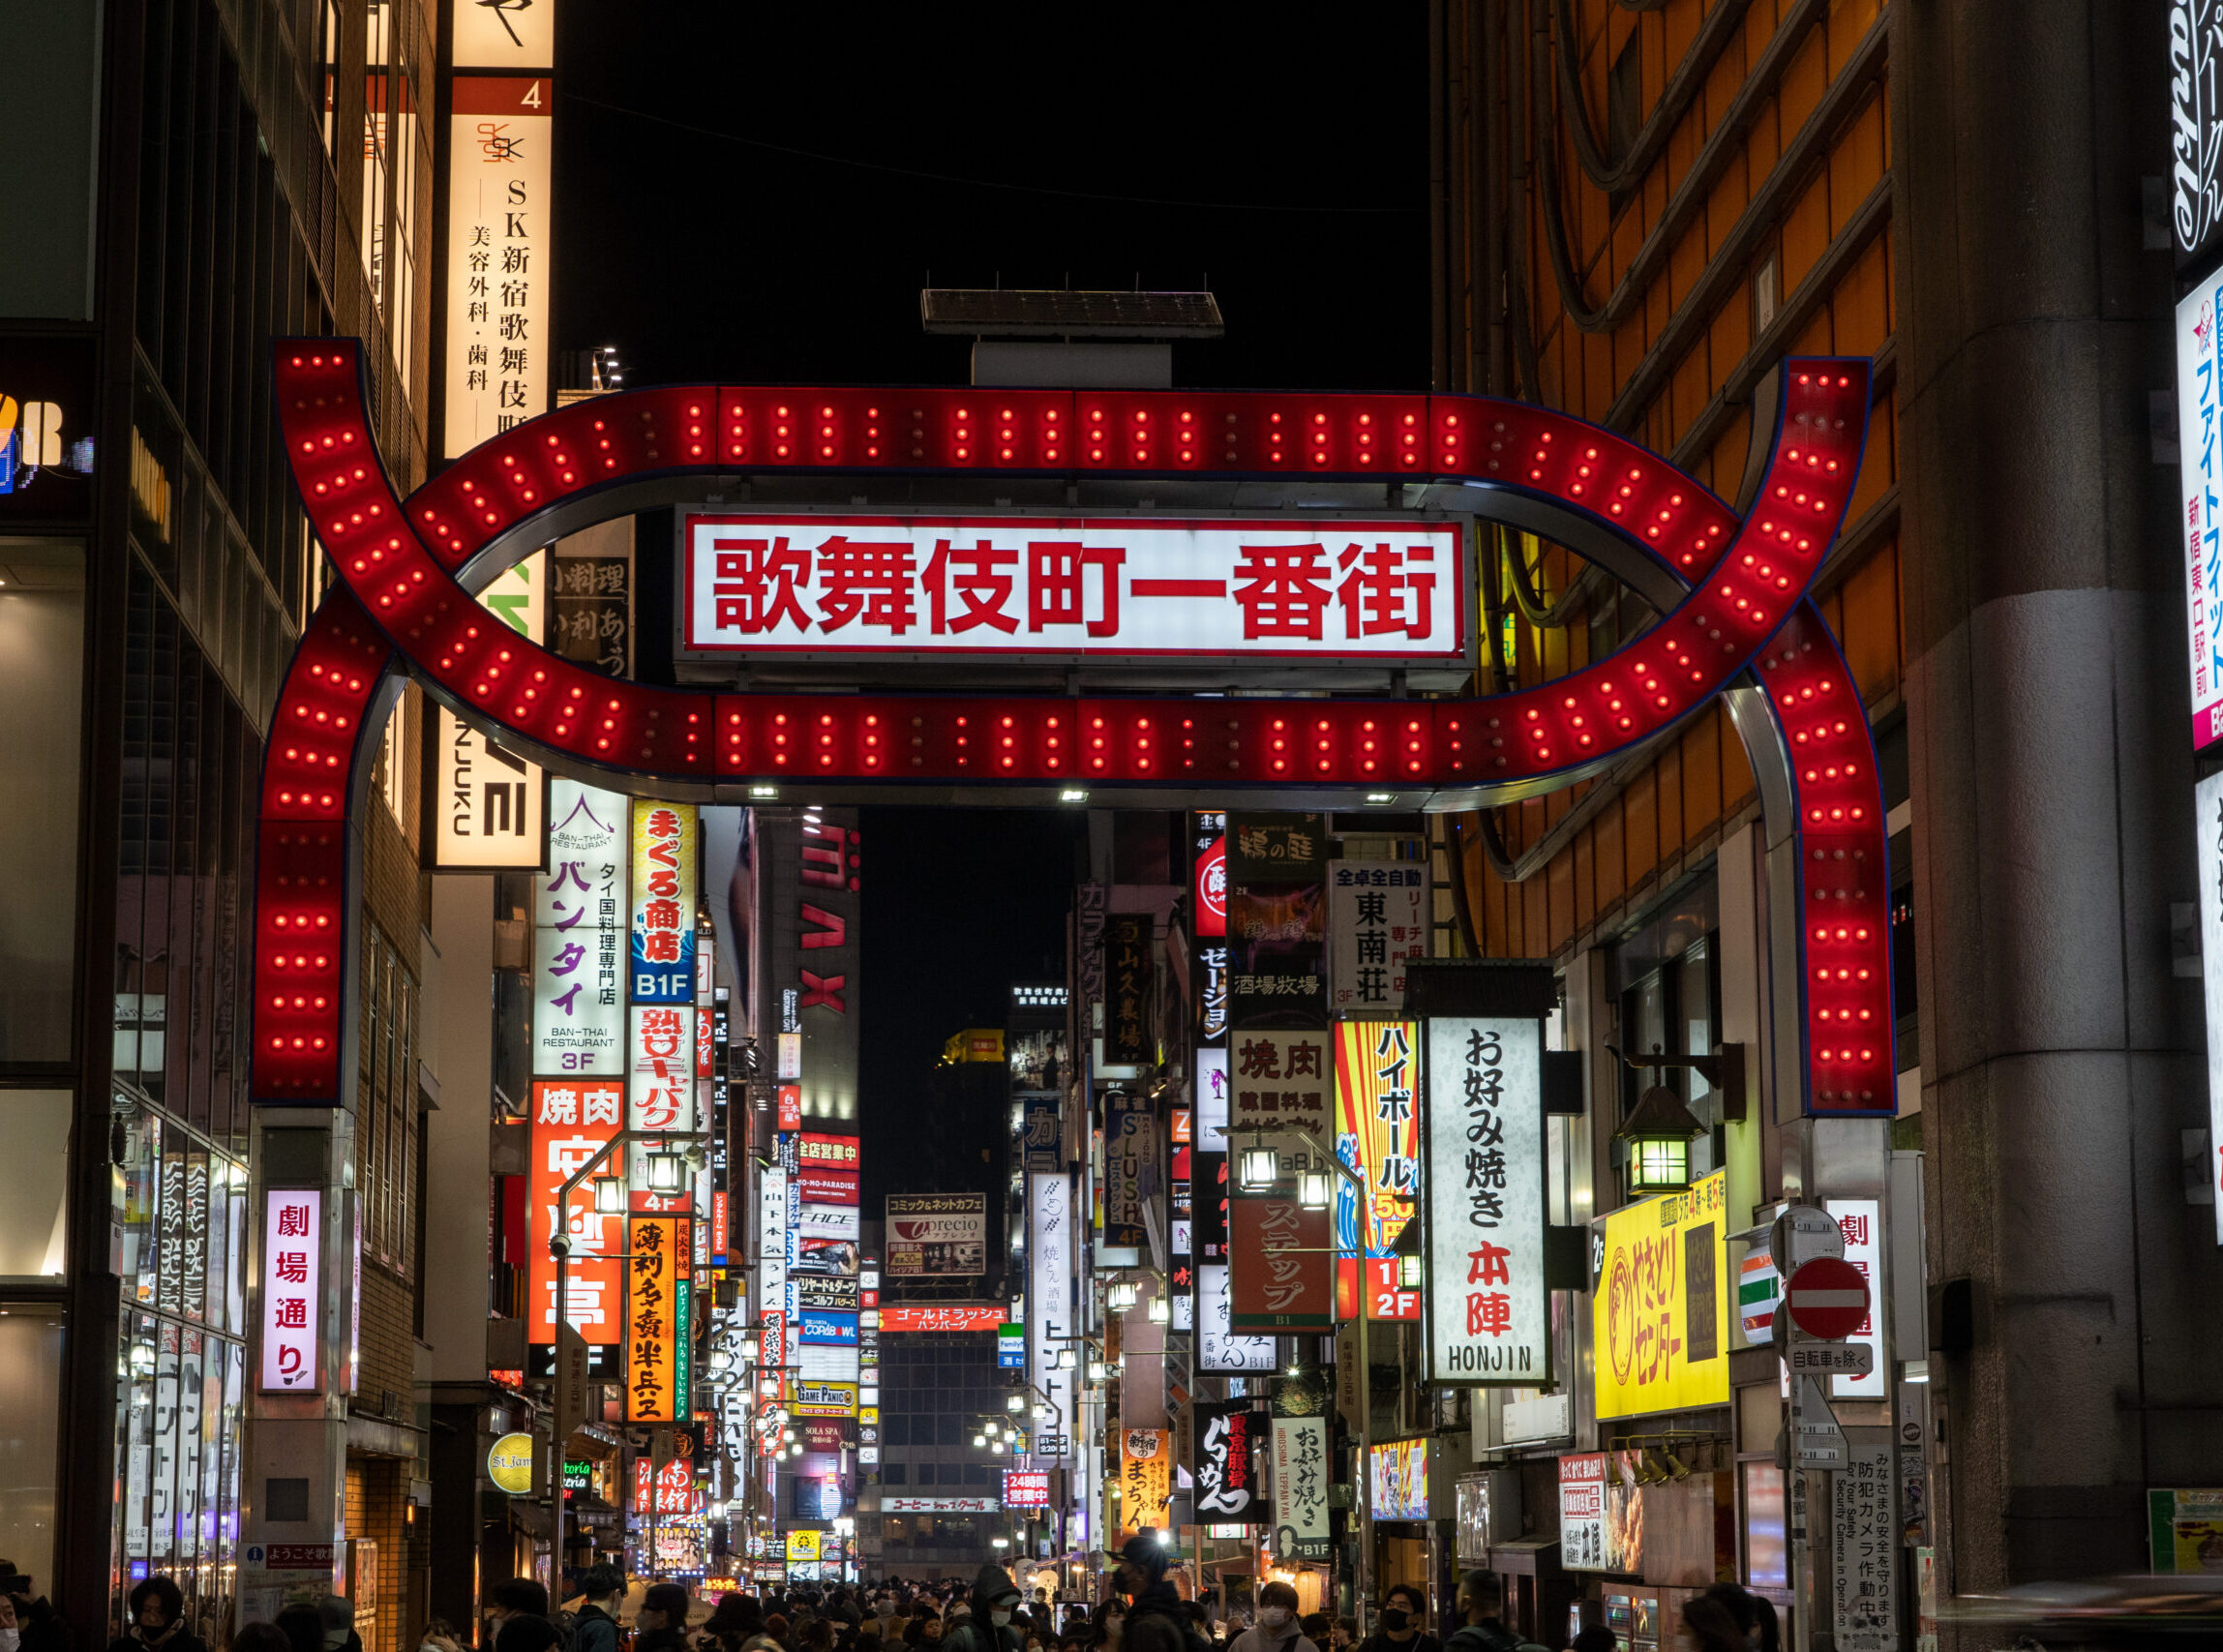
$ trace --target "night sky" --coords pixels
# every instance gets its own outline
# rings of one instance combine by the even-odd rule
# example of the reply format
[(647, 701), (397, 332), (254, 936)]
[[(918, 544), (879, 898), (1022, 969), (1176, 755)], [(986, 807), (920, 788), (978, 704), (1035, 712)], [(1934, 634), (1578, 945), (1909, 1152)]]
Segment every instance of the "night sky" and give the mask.
[[(619, 347), (630, 387), (671, 381), (964, 383), (970, 342), (924, 335), (916, 308), (921, 285), (1212, 287), (1227, 320), (1225, 340), (1176, 345), (1176, 382), (1206, 386), (1426, 389), (1427, 343), (1426, 19), (1421, 9), (1328, 7), (904, 8), (571, 4), (559, 8), (556, 116), (557, 345)], [(865, 814), (864, 1036), (867, 1215), (920, 1127), (919, 1080), (950, 1032), (1000, 1021), (1009, 980), (1061, 970), (1078, 817), (1053, 813), (887, 808)]]

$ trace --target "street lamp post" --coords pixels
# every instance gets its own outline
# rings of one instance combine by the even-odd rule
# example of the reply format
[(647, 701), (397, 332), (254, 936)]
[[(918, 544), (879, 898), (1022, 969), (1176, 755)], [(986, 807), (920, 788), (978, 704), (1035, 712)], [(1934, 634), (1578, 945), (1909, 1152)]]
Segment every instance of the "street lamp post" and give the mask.
[[(571, 1174), (558, 1190), (549, 1246), (556, 1267), (554, 1411), (549, 1479), (553, 1523), (552, 1575), (556, 1601), (561, 1600), (565, 1510), (562, 1477), (565, 1422), (570, 1406), (569, 1374), (563, 1355), (563, 1340), (568, 1325), (568, 1201), (580, 1185), (625, 1143), (646, 1138), (668, 1142), (706, 1143), (710, 1133), (624, 1129), (617, 1132)], [(650, 1516), (653, 1522), (656, 1501), (655, 1478), (652, 1471), (649, 1493)]]
[(1367, 1631), (1372, 1565), (1373, 1513), (1367, 1478), (1370, 1471), (1370, 1384), (1366, 1242), (1366, 1186), (1359, 1174), (1307, 1131), (1297, 1131), (1298, 1137), (1351, 1186), (1357, 1205), (1359, 1231), (1357, 1326), (1356, 1335), (1359, 1455), (1353, 1497), (1360, 1515), (1360, 1548), (1355, 1580), (1355, 1607), (1362, 1638)]

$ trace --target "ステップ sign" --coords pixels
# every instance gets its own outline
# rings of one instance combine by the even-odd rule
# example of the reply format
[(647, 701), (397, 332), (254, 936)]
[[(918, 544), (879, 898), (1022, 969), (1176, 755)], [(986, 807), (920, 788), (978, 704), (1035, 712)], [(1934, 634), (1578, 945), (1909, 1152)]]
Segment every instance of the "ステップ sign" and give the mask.
[(1130, 518), (923, 518), (683, 514), (684, 648), (698, 652), (911, 653), (1027, 656), (1184, 656), (1214, 659), (1460, 663), (1467, 653), (1458, 528), (1450, 523), (1316, 520), (1187, 521)]

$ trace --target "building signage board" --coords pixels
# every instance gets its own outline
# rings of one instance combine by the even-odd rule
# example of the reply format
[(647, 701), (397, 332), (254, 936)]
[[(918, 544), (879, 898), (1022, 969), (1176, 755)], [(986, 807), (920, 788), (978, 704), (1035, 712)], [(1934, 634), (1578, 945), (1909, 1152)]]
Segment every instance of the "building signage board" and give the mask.
[[(1067, 1339), (1077, 1333), (1072, 1299), (1078, 1243), (1070, 1181), (1063, 1172), (1029, 1176), (1029, 1252), (1027, 1319), (1031, 1382), (1044, 1393), (1066, 1425), (1069, 1441), (1076, 1413), (1072, 1372), (1059, 1370), (1058, 1353), (1071, 1346)], [(1063, 1459), (1067, 1453), (1037, 1452), (1041, 1459)]]
[(688, 1264), (691, 1243), (685, 1216), (635, 1216), (628, 1218), (623, 1394), (627, 1422), (683, 1424), (691, 1418), (690, 1368), (692, 1274)]
[(261, 1336), (259, 1389), (265, 1393), (313, 1393), (321, 1392), (322, 1308), (324, 1291), (322, 1200), (321, 1189), (272, 1187), (265, 1191), (260, 1301)]
[(1421, 1521), (1429, 1518), (1429, 1442), (1426, 1436), (1379, 1443), (1370, 1448), (1369, 1486), (1375, 1519)]
[(1277, 1516), (1274, 1525), (1273, 1553), (1285, 1561), (1326, 1561), (1330, 1556), (1328, 1439), (1326, 1419), (1315, 1417), (1275, 1417), (1271, 1429), (1274, 1493)]
[(837, 1417), (854, 1418), (857, 1415), (859, 1385), (853, 1381), (837, 1381), (799, 1376), (790, 1384), (790, 1409), (795, 1415), (808, 1417)]
[(683, 1004), (694, 1000), (696, 916), (698, 896), (698, 820), (695, 805), (635, 798), (631, 808), (631, 928), (628, 993), (637, 1004)]
[(1027, 1509), (1047, 1508), (1050, 1503), (1050, 1476), (1047, 1470), (1005, 1470), (1003, 1474), (1003, 1507), (1006, 1509)]
[(1423, 1190), (1427, 1215), (1427, 1380), (1434, 1383), (1545, 1386), (1549, 1370), (1548, 1295), (1544, 1277), (1545, 1184), (1541, 1022), (1528, 1018), (1436, 1017), (1424, 1023), (1426, 1041)]
[(815, 657), (882, 653), (1042, 659), (1268, 660), (1457, 668), (1467, 660), (1459, 527), (1451, 522), (1327, 520), (1183, 521), (1161, 518), (783, 516), (682, 511), (679, 518), (684, 593), (683, 650), (694, 654), (807, 652)]
[(1568, 1454), (1559, 1457), (1561, 1565), (1568, 1570), (1620, 1572), (1634, 1569), (1628, 1516), (1631, 1494), (1606, 1453)]
[(1727, 1171), (1716, 1171), (1686, 1189), (1634, 1204), (1604, 1217), (1600, 1271), (1592, 1293), (1596, 1414), (1603, 1419), (1727, 1403), (1729, 1397), (1729, 1282), (1724, 1259), (1727, 1219)]
[(985, 1271), (987, 1213), (985, 1193), (887, 1195), (886, 1206), (886, 1273), (891, 1277), (917, 1278), (980, 1277)]
[[(694, 1115), (695, 1087), (692, 1079), (693, 1006), (634, 1006), (630, 1011), (627, 1127), (639, 1131), (687, 1132), (698, 1126)], [(635, 1209), (655, 1209), (686, 1199), (684, 1193), (663, 1202), (647, 1191), (647, 1153), (632, 1156), (628, 1176)]]
[(1002, 1332), (1006, 1324), (1008, 1311), (1006, 1305), (948, 1304), (894, 1305), (880, 1309), (879, 1330), (884, 1333), (958, 1332)]
[(1876, 1306), (1884, 1300), (1881, 1237), (1881, 1204), (1876, 1199), (1825, 1199), (1823, 1208), (1836, 1219), (1845, 1239), (1844, 1262), (1856, 1270), (1868, 1286), (1869, 1308), (1847, 1340), (1870, 1349), (1869, 1367), (1865, 1373), (1833, 1376), (1830, 1391), (1833, 1398), (1884, 1398), (1888, 1392), (1888, 1370), (1883, 1348), (1882, 1317)]
[(1105, 919), (1103, 942), (1104, 950), (1103, 1062), (1107, 1066), (1129, 1067), (1151, 1061), (1150, 1011), (1154, 981), (1152, 951), (1154, 920), (1150, 914), (1113, 914)]
[(1419, 861), (1337, 861), (1332, 863), (1327, 880), (1331, 1013), (1339, 1017), (1378, 1017), (1397, 1014), (1403, 1007), (1406, 964), (1428, 955), (1429, 933), (1426, 863)]
[[(557, 1220), (558, 1196), (565, 1181), (612, 1142), (622, 1126), (625, 1090), (618, 1081), (535, 1080), (532, 1089), (529, 1133), (530, 1172), (527, 1199), (526, 1257), (529, 1340), (550, 1345), (556, 1341), (556, 1263), (548, 1247)], [(587, 1345), (612, 1346), (620, 1342), (623, 1305), (622, 1220), (596, 1213), (591, 1176), (575, 1188), (565, 1209), (571, 1248), (565, 1293), (565, 1318)], [(622, 1153), (615, 1152), (598, 1166), (593, 1176), (623, 1175)]]
[[(800, 1240), (840, 1242), (852, 1247), (859, 1240), (861, 1229), (859, 1210), (854, 1205), (801, 1203), (795, 1208), (794, 1231)], [(854, 1273), (855, 1259), (853, 1251), (839, 1272)], [(804, 1253), (824, 1257), (826, 1252), (823, 1246), (809, 1247)]]
[(1338, 1175), (1336, 1180), (1335, 1229), (1338, 1253), (1338, 1317), (1354, 1317), (1360, 1293), (1360, 1257), (1389, 1263), (1387, 1282), (1367, 1269), (1367, 1309), (1371, 1318), (1397, 1320), (1420, 1318), (1420, 1293), (1398, 1286), (1392, 1247), (1416, 1214), (1421, 1163), (1418, 1088), (1419, 1024), (1399, 1021), (1345, 1021), (1334, 1030), (1335, 1151), (1339, 1158), (1357, 1172), (1364, 1185), (1364, 1197)]
[(1119, 1451), (1120, 1524), (1129, 1534), (1148, 1528), (1167, 1529), (1167, 1511), (1173, 1485), (1173, 1454), (1171, 1430), (1145, 1428), (1114, 1429)]
[(2223, 318), (2223, 271), (2205, 279), (2178, 304), (2176, 312), (2178, 420), (2181, 507), (2177, 526), (2184, 555), (2194, 749), (2202, 751), (2223, 736), (2223, 387), (2219, 376), (2218, 325)]
[(1302, 1331), (1331, 1331), (1335, 1323), (1334, 1221), (1330, 1208), (1305, 1209), (1292, 1183), (1265, 1191), (1236, 1190), (1230, 1200), (1230, 1326), (1234, 1331), (1286, 1334)]
[(457, 8), (453, 27), (452, 65), (459, 70), (546, 70), (554, 68), (555, 0), (495, 0), (494, 5), (481, 1)]
[(1025, 1171), (1056, 1171), (1062, 1156), (1062, 1130), (1060, 1098), (1055, 1095), (1030, 1095), (1022, 1097), (1022, 1149)]
[(2223, 771), (2201, 780), (2195, 787), (2195, 840), (2198, 906), (2207, 1039), (2208, 1094), (2210, 1124), (2205, 1174), (2209, 1190), (2218, 1243), (2223, 1245)]
[(859, 1282), (854, 1277), (824, 1277), (809, 1276), (796, 1278), (795, 1282), (798, 1310), (821, 1308), (855, 1312), (859, 1310), (860, 1301)]
[(1895, 1509), (1896, 1471), (1890, 1443), (1849, 1445), (1845, 1465), (1830, 1475), (1831, 1544), (1830, 1601), (1834, 1644), (1839, 1652), (1897, 1652), (1901, 1642), (1898, 1631), (1897, 1564), (1901, 1539)]
[(999, 1506), (997, 1499), (990, 1497), (950, 1495), (890, 1496), (884, 1494), (881, 1499), (881, 1512), (892, 1514), (936, 1513), (995, 1513)]
[(628, 802), (623, 796), (557, 776), (550, 781), (549, 872), (535, 879), (533, 1074), (543, 1077), (579, 1076), (616, 1077), (623, 1071), (622, 909), (626, 887), (622, 839)]
[(550, 281), (553, 82), (545, 75), (465, 75), (453, 80), (449, 143), (448, 268), (446, 282), (447, 343), (443, 409), (443, 457), (453, 459), (549, 408), (551, 392)]
[(1144, 1211), (1151, 1198), (1159, 1190), (1161, 1151), (1157, 1123), (1146, 1098), (1128, 1092), (1113, 1091), (1104, 1096), (1102, 1246), (1136, 1249), (1146, 1243)]
[(1207, 1400), (1196, 1407), (1196, 1517), (1201, 1520), (1223, 1520), (1252, 1526), (1269, 1524), (1273, 1514), (1261, 1490), (1250, 1451), (1258, 1444), (1258, 1426), (1264, 1419), (1251, 1410), (1248, 1399)]
[(1288, 1179), (1307, 1169), (1326, 1169), (1325, 1154), (1335, 1136), (1333, 1034), (1324, 1028), (1303, 1032), (1237, 1032), (1230, 1036), (1230, 1095), (1225, 1150), (1238, 1161), (1245, 1151), (1263, 1145), (1277, 1152), (1279, 1175)]
[(2223, 1488), (2148, 1488), (2148, 1509), (2150, 1572), (2157, 1576), (2212, 1574), (2212, 1556), (2223, 1544)]
[(1260, 1028), (1318, 1027), (1328, 1020), (1328, 988), (1326, 976), (1326, 897), (1324, 886), (1315, 884), (1268, 886), (1237, 884), (1230, 892), (1227, 992), (1229, 1036)]
[(1198, 1368), (1203, 1371), (1231, 1374), (1269, 1374), (1276, 1369), (1277, 1337), (1271, 1335), (1239, 1335), (1232, 1328), (1231, 1282), (1227, 1263), (1202, 1263), (1196, 1268), (1197, 1299), (1195, 1317), (1198, 1338)]
[(2223, 4), (2216, 0), (2173, 0), (2169, 14), (2172, 136), (2174, 149), (2171, 212), (2174, 246), (2179, 266), (2197, 260), (2223, 226)]

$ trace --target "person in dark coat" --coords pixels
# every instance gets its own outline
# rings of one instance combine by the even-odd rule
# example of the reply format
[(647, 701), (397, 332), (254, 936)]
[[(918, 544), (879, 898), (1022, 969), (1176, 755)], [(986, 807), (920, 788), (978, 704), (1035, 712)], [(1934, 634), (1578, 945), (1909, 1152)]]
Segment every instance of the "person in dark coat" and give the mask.
[(689, 1594), (681, 1584), (664, 1582), (652, 1584), (646, 1589), (636, 1618), (637, 1635), (633, 1652), (686, 1652), (685, 1629), (689, 1607)]
[(1427, 1608), (1425, 1594), (1415, 1585), (1397, 1583), (1385, 1592), (1375, 1633), (1361, 1643), (1361, 1652), (1442, 1652), (1441, 1643), (1426, 1632)]
[(978, 1569), (970, 1600), (970, 1611), (956, 1619), (943, 1637), (943, 1644), (952, 1652), (1022, 1652), (1019, 1632), (1010, 1625), (1021, 1593), (1004, 1567), (988, 1563)]
[(208, 1652), (205, 1643), (185, 1626), (183, 1595), (174, 1580), (164, 1574), (144, 1578), (129, 1593), (130, 1628), (110, 1645), (110, 1652)]
[(1123, 1547), (1114, 1586), (1130, 1600), (1120, 1634), (1120, 1652), (1210, 1652), (1210, 1644), (1196, 1634), (1186, 1604), (1166, 1577), (1167, 1556), (1158, 1531), (1144, 1528)]
[(621, 1640), (616, 1615), (624, 1587), (624, 1577), (615, 1566), (597, 1565), (586, 1570), (581, 1579), (583, 1605), (574, 1622), (572, 1652), (619, 1652)]
[(1494, 1574), (1475, 1569), (1460, 1575), (1456, 1606), (1460, 1623), (1446, 1644), (1446, 1652), (1517, 1652), (1523, 1642), (1502, 1623), (1503, 1586)]

